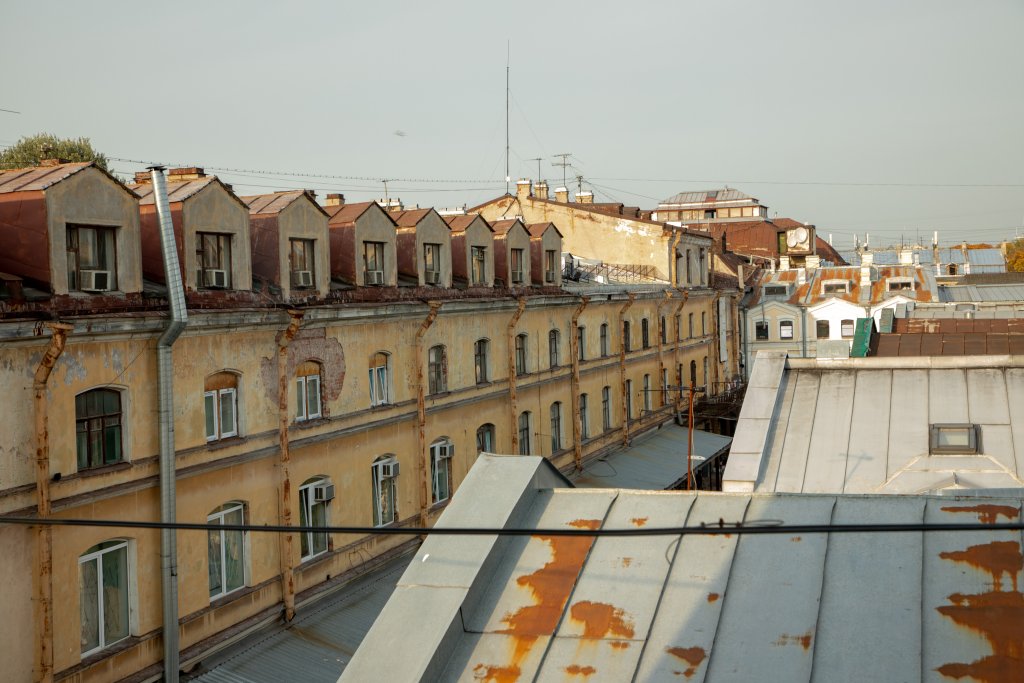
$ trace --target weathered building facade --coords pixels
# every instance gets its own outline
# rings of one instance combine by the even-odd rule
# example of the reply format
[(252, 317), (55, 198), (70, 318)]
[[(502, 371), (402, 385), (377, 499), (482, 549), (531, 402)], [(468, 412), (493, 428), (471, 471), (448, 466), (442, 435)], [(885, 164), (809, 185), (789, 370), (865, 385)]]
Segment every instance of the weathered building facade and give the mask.
[[(256, 253), (238, 254), (255, 216), (276, 215), (278, 275), (258, 292), (221, 291), (208, 285), (182, 245), (184, 274), (201, 290), (190, 302), (188, 323), (173, 349), (173, 473), (178, 522), (299, 526), (377, 526), (430, 524), (449, 501), (480, 451), (533, 453), (567, 472), (673, 417), (683, 399), (678, 387), (691, 381), (715, 391), (738, 374), (736, 291), (671, 286), (561, 288), (550, 284), (453, 289), (449, 226), (432, 212), (392, 219), (370, 206), (328, 219), (306, 193), (269, 195), (239, 201), (219, 181), (207, 192), (228, 194), (220, 225), (213, 217), (196, 231), (230, 235), (235, 263), (257, 263)], [(14, 259), (3, 266), (32, 295), (22, 299), (0, 298), (0, 384), (8, 392), (4, 444), (0, 448), (0, 515), (150, 522), (160, 519), (157, 342), (167, 327), (165, 290), (150, 282), (148, 297), (126, 298), (142, 289), (138, 202), (128, 190), (94, 167), (85, 166), (67, 177), (94, 176), (98, 193), (129, 201), (117, 234), (116, 268), (125, 291), (89, 291), (62, 298), (66, 272), (42, 278)], [(161, 540), (156, 529), (0, 525), (0, 573), (3, 577), (5, 668), (10, 680), (142, 680), (161, 673)], [(223, 531), (178, 531), (176, 556), (181, 664), (189, 668), (219, 644), (307, 606), (315, 597), (410, 542), (399, 536)], [(287, 239), (317, 240), (312, 282), (297, 292), (282, 247)], [(41, 233), (63, 241), (68, 221), (21, 222), (5, 213), (4, 234)], [(359, 241), (384, 243), (381, 286), (358, 286), (370, 271)], [(68, 193), (46, 217), (91, 213), (89, 193)], [(403, 262), (415, 280), (395, 287)], [(442, 244), (438, 260), (424, 256), (427, 244)], [(232, 291), (246, 281), (232, 265)], [(329, 238), (347, 228), (364, 237)], [(284, 222), (292, 209), (303, 212), (289, 228)], [(542, 246), (554, 237), (550, 227), (538, 237)], [(382, 231), (390, 225), (400, 239), (391, 242)], [(54, 261), (67, 262), (62, 241)], [(245, 218), (245, 232), (236, 232), (237, 215)], [(335, 262), (351, 264), (339, 279)], [(719, 345), (720, 327), (730, 342)]]

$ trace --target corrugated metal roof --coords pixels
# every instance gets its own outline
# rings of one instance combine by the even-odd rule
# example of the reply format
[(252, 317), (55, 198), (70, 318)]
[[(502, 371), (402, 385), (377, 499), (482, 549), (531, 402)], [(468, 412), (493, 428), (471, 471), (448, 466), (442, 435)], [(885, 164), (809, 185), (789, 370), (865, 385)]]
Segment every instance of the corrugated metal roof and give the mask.
[(41, 191), (93, 164), (93, 162), (76, 162), (56, 165), (7, 170), (0, 173), (0, 193), (6, 193), (28, 191)]
[[(992, 681), (1015, 680), (1019, 674), (1019, 644), (1024, 638), (1019, 582), (1022, 562), (1019, 530), (921, 533), (877, 532), (628, 536), (430, 537), (420, 549), (386, 607), (344, 673), (341, 681), (377, 680), (383, 667), (392, 681), (527, 681), (538, 680), (643, 681), (849, 681), (928, 680), (934, 673), (972, 675)], [(510, 493), (506, 469), (515, 469), (517, 457), (481, 456), (440, 522), (448, 526), (480, 526), (479, 511), (493, 512), (497, 495), (506, 525), (526, 528), (629, 529), (742, 522), (746, 525), (849, 524), (1018, 521), (1024, 494), (964, 500), (938, 496), (873, 496), (697, 493), (558, 489), (528, 482)]]
[(278, 624), (257, 633), (204, 661), (201, 667), (182, 679), (207, 683), (278, 683), (283, 680), (335, 682), (392, 593), (399, 578), (409, 562), (411, 555), (405, 554), (351, 583), (333, 595), (307, 609), (300, 609), (298, 617), (289, 625)]
[(985, 285), (945, 285), (939, 287), (939, 301), (948, 302), (1000, 302), (1024, 301), (1024, 283), (1019, 284)]
[(660, 203), (659, 208), (663, 208), (666, 205), (684, 204), (721, 203), (731, 201), (750, 200), (751, 204), (759, 201), (755, 198), (731, 187), (726, 189), (705, 191), (688, 191), (678, 193)]
[[(612, 488), (658, 490), (666, 489), (686, 478), (687, 470), (688, 429), (670, 423), (633, 441), (629, 447), (615, 450), (595, 461), (588, 463), (582, 471), (569, 477), (576, 486), (587, 488)], [(694, 429), (692, 458), (694, 473), (726, 450), (731, 442), (732, 438)]]
[(248, 206), (250, 214), (273, 214), (278, 213), (286, 208), (293, 202), (306, 194), (304, 190), (293, 190), (266, 194), (238, 197)]

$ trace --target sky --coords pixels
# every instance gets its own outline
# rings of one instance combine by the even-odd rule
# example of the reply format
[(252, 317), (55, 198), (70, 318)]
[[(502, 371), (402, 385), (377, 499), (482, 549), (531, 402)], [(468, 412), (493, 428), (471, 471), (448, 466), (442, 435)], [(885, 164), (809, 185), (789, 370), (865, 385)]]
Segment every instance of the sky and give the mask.
[(0, 0), (1, 110), (0, 146), (39, 132), (88, 137), (123, 178), (151, 163), (203, 166), (245, 195), (298, 188), (344, 193), (349, 202), (385, 196), (421, 206), (472, 206), (505, 193), (506, 65), (509, 73), (509, 174), (512, 179), (542, 175), (553, 187), (563, 184), (557, 154), (569, 153), (568, 185), (594, 191), (597, 199), (650, 208), (676, 192), (735, 187), (767, 203), (770, 213), (812, 223), (841, 250), (869, 234), (872, 247), (929, 239), (938, 230), (940, 244), (998, 241), (1024, 235), (1024, 3), (1019, 0), (788, 1), (672, 2), (292, 2), (52, 3)]

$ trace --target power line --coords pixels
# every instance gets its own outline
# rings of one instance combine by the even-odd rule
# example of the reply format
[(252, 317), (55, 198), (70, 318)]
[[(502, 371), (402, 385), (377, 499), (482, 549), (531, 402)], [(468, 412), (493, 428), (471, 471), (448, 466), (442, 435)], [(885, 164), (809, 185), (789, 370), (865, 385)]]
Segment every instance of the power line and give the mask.
[(486, 535), (509, 536), (558, 536), (613, 537), (709, 535), (769, 535), (806, 533), (889, 533), (959, 531), (1024, 531), (1024, 522), (1008, 523), (950, 523), (932, 522), (880, 524), (787, 524), (781, 520), (756, 520), (749, 522), (726, 522), (721, 519), (716, 523), (674, 527), (601, 528), (595, 529), (565, 528), (544, 529), (530, 528), (415, 527), (300, 526), (166, 522), (144, 522), (119, 520), (69, 519), (0, 516), (0, 523), (25, 525), (149, 529), (165, 529), (190, 531), (232, 531), (278, 533), (326, 533), (333, 534), (475, 536)]
[(725, 185), (798, 185), (821, 186), (878, 187), (931, 188), (1010, 188), (1017, 189), (1024, 188), (1024, 184), (1004, 184), (990, 183), (980, 184), (958, 183), (909, 183), (887, 182), (849, 182), (827, 181), (791, 181), (699, 179), (645, 178), (624, 178), (596, 177), (597, 180), (671, 183), (701, 183)]

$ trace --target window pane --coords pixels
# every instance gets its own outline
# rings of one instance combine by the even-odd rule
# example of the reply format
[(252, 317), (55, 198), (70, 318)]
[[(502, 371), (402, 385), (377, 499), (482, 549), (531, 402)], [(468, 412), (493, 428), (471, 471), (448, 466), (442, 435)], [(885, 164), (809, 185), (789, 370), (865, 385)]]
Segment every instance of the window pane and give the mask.
[(237, 433), (235, 422), (235, 392), (232, 390), (222, 390), (220, 393), (220, 424), (221, 436), (230, 436)]
[(81, 652), (87, 652), (99, 646), (99, 603), (97, 570), (98, 560), (94, 559), (80, 564), (80, 585), (79, 589), (81, 608)]
[[(300, 488), (299, 526), (304, 527), (309, 526), (309, 521), (308, 508), (311, 492), (309, 488)], [(301, 557), (308, 557), (310, 553), (308, 533), (300, 533)]]
[(128, 636), (128, 596), (127, 573), (127, 548), (122, 547), (102, 555), (104, 623), (104, 645), (109, 644)]
[(224, 590), (222, 579), (222, 535), (221, 531), (210, 531), (208, 534), (208, 566), (209, 588), (209, 595), (213, 597), (221, 594)]
[(938, 429), (937, 442), (940, 447), (970, 447), (970, 430), (966, 428), (953, 428), (946, 427)]
[(305, 377), (298, 377), (296, 383), (296, 398), (297, 396), (296, 417), (297, 420), (302, 420), (306, 419), (306, 408), (305, 404), (306, 400), (305, 389)]
[(312, 418), (319, 417), (321, 413), (320, 398), (320, 384), (318, 376), (311, 376), (306, 378), (307, 402), (308, 417)]
[[(323, 527), (327, 525), (326, 512), (326, 503), (314, 503), (312, 507), (312, 526)], [(313, 544), (313, 554), (317, 554), (327, 550), (327, 533), (314, 533), (312, 538)]]
[(107, 464), (121, 462), (121, 429), (119, 424), (107, 426), (104, 430), (105, 443), (104, 450), (104, 462)]
[[(225, 591), (231, 591), (241, 587), (244, 583), (244, 546), (243, 531), (224, 531), (225, 576), (226, 580)], [(225, 522), (231, 524), (242, 524), (242, 513), (240, 509), (225, 516)]]
[(207, 440), (217, 439), (217, 417), (215, 393), (209, 392), (204, 395), (206, 434)]

